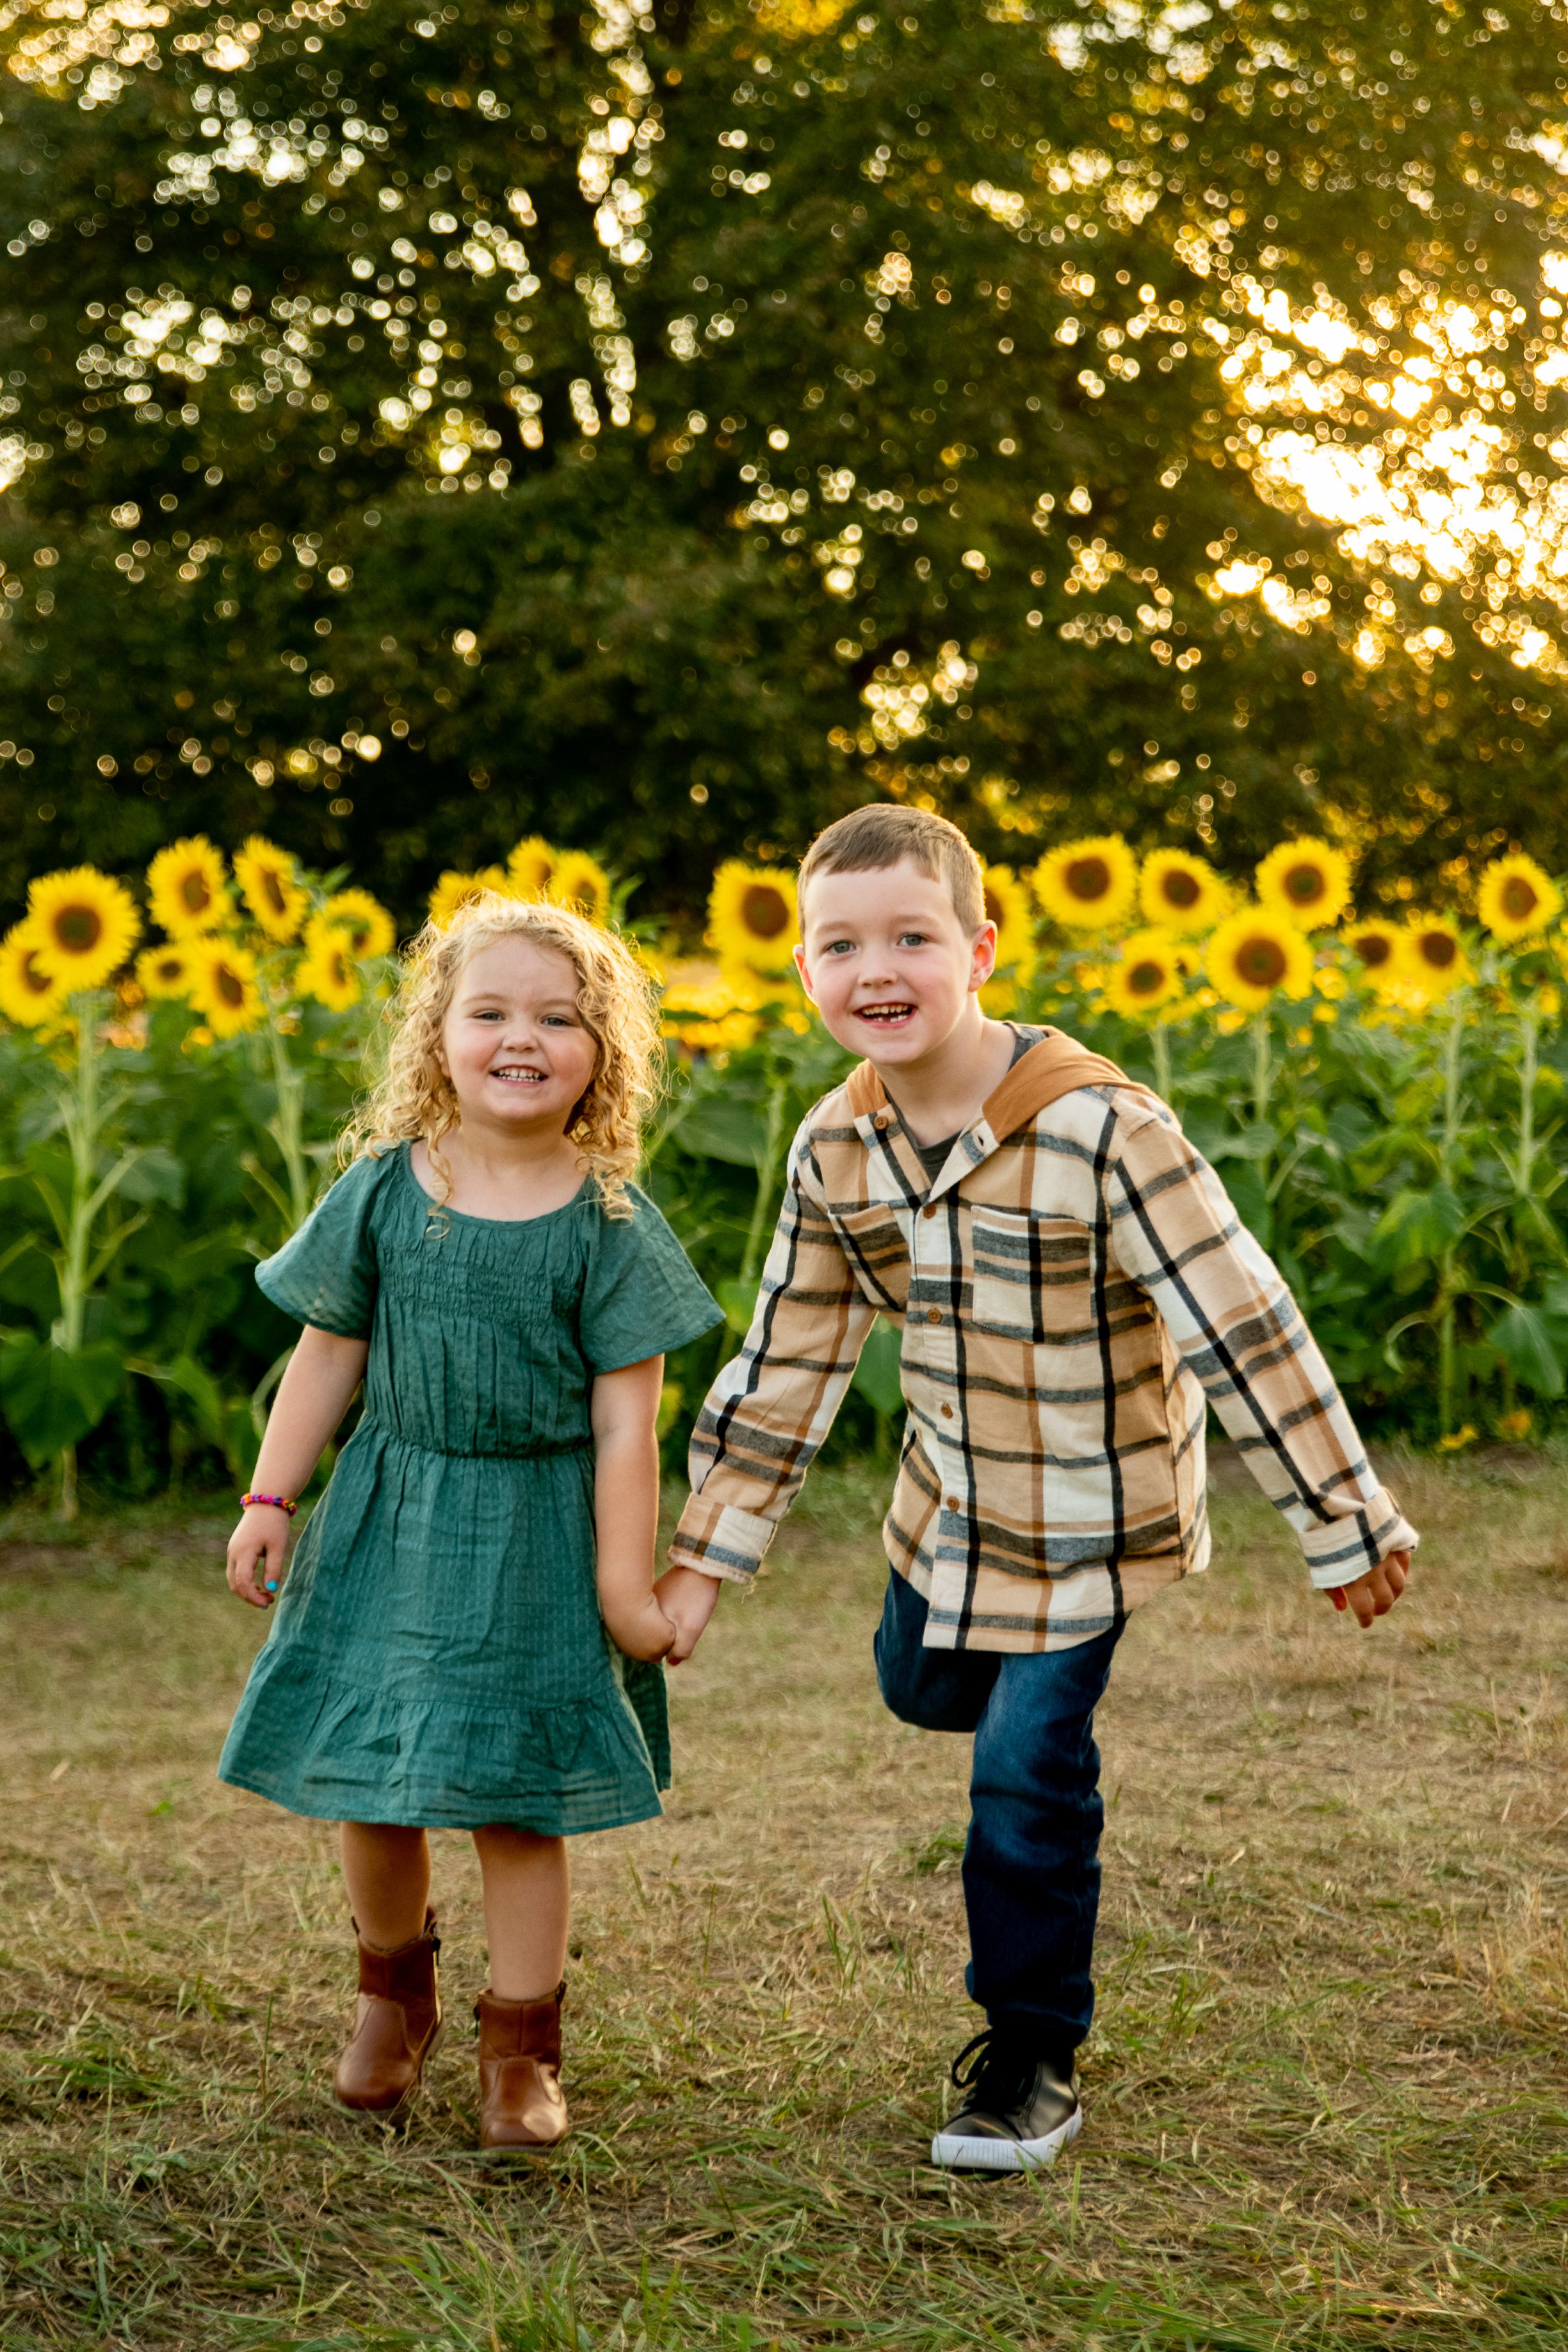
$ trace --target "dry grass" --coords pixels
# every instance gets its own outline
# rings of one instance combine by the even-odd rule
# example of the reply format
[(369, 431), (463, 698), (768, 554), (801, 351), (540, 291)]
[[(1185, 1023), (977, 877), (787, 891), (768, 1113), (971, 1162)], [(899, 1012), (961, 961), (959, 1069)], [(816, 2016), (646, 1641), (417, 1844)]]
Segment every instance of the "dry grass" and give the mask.
[[(489, 2352), (884, 2345), (898, 2347), (1513, 2347), (1560, 2352), (1568, 2323), (1568, 2202), (1564, 2196), (1568, 1474), (1503, 1458), (1398, 1479), (1429, 1538), (1417, 1586), (1391, 1623), (1363, 1638), (1307, 1593), (1269, 1513), (1220, 1470), (1221, 1566), (1134, 1621), (1101, 1718), (1110, 1813), (1100, 2019), (1087, 2054), (1089, 2132), (1051, 2179), (944, 2179), (922, 2162), (946, 2060), (975, 2021), (959, 1991), (964, 1743), (912, 1734), (880, 1711), (867, 1654), (882, 1580), (870, 1488), (824, 1475), (754, 1601), (728, 1606), (676, 1692), (679, 1789), (665, 1822), (580, 1845), (568, 2073), (579, 2129), (559, 2158), (497, 2172), (471, 2153), (472, 2049), (460, 2025), (406, 2137), (364, 2133), (333, 2112), (325, 2085), (349, 1988), (349, 1949), (329, 1833), (217, 1787), (211, 1767), (258, 1628), (222, 1591), (219, 1518), (102, 1521), (67, 1549), (16, 1517), (0, 1550), (5, 1643), (4, 2014), (0, 2021), (0, 2340), (7, 2347), (424, 2347)], [(448, 2000), (460, 2021), (483, 1977), (473, 1864), (461, 1840), (438, 1841)]]

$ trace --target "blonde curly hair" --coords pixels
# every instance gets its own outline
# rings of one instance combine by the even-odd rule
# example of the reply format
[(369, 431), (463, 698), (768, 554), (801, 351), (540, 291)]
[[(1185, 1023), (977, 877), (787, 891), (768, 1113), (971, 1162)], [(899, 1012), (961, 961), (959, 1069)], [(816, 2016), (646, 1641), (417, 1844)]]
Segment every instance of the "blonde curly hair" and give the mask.
[(428, 922), (405, 952), (401, 983), (385, 1014), (390, 1035), (384, 1069), (340, 1139), (340, 1160), (380, 1156), (403, 1140), (423, 1140), (444, 1202), (450, 1197), (451, 1175), (438, 1145), (458, 1121), (457, 1097), (438, 1057), (444, 1024), (462, 972), (476, 951), (507, 939), (521, 939), (566, 957), (579, 976), (579, 1012), (599, 1051), (594, 1075), (566, 1130), (597, 1184), (605, 1213), (622, 1219), (632, 1213), (624, 1188), (641, 1159), (641, 1127), (658, 1099), (664, 1073), (655, 994), (650, 979), (625, 942), (567, 906), (516, 899), (492, 890), (475, 897), (443, 924)]

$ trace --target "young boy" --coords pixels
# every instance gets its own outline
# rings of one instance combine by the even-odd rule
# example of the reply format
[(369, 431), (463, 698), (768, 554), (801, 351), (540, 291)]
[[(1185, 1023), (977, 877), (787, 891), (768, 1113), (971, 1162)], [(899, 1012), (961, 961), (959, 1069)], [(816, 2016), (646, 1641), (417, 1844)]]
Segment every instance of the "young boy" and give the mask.
[(1092, 1718), (1129, 1611), (1155, 1591), (1208, 1563), (1204, 1431), (1211, 1404), (1266, 1494), (1299, 1533), (1317, 1588), (1341, 1589), (1364, 1628), (1398, 1599), (1416, 1537), (1373, 1472), (1327, 1368), (1278, 1273), (1160, 1100), (1061, 1033), (987, 1020), (977, 1000), (996, 957), (976, 854), (946, 820), (902, 806), (868, 806), (820, 835), (800, 868), (800, 979), (833, 1037), (867, 1058), (802, 1124), (755, 1316), (744, 1348), (716, 1380), (692, 1441), (692, 1488), (658, 1591), (688, 1656), (726, 1580), (748, 1583), (828, 1430), (877, 1312), (900, 1321), (907, 1431), (884, 1534), (892, 1568), (874, 1655), (883, 1700), (905, 1722), (974, 1735), (970, 1827), (962, 1873), (972, 1955), (966, 1985), (988, 2022), (952, 2071), (963, 2102), (932, 2143), (935, 2164), (1005, 2171), (1051, 2161), (1081, 2127), (1073, 2054), (1090, 2027), (1102, 1811)]

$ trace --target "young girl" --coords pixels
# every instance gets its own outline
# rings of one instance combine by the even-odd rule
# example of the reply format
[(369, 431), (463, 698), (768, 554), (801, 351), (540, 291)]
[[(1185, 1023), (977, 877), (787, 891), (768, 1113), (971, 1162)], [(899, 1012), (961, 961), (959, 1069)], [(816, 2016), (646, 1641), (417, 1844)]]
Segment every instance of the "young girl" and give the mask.
[(363, 1411), (307, 1528), (225, 1745), (219, 1776), (301, 1814), (340, 1822), (343, 1872), (360, 1941), (359, 2011), (334, 2083), (343, 2105), (386, 2116), (411, 2098), (440, 2028), (427, 1829), (470, 1830), (481, 1864), (492, 1982), (478, 2000), (482, 2147), (549, 2147), (568, 2127), (559, 2082), (559, 2011), (570, 1903), (565, 1837), (657, 1816), (670, 1771), (662, 1659), (676, 1636), (653, 1582), (659, 1470), (655, 1428), (664, 1354), (715, 1327), (720, 1314), (653, 1204), (630, 1182), (659, 1047), (648, 985), (625, 946), (568, 909), (487, 895), (415, 942), (398, 1003), (388, 1071), (350, 1132), (352, 1161), (297, 1235), (256, 1271), (264, 1293), (305, 1326), (280, 1387), (227, 1559), (230, 1589), (262, 1609), (279, 1590), (293, 1504), (363, 1379)]

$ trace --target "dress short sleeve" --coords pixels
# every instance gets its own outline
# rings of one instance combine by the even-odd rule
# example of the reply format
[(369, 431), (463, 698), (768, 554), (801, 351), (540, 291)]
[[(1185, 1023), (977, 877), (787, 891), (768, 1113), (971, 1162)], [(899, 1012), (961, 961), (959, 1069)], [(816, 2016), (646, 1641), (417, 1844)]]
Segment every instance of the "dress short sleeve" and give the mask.
[(583, 1360), (593, 1372), (609, 1372), (681, 1348), (724, 1320), (722, 1312), (695, 1271), (674, 1234), (652, 1201), (634, 1185), (625, 1188), (634, 1213), (628, 1219), (596, 1213), (580, 1310), (579, 1340)]
[(362, 1158), (350, 1165), (285, 1246), (256, 1267), (257, 1285), (273, 1303), (300, 1321), (344, 1338), (369, 1339), (379, 1286), (371, 1217), (379, 1191), (397, 1155), (391, 1152), (379, 1159)]

